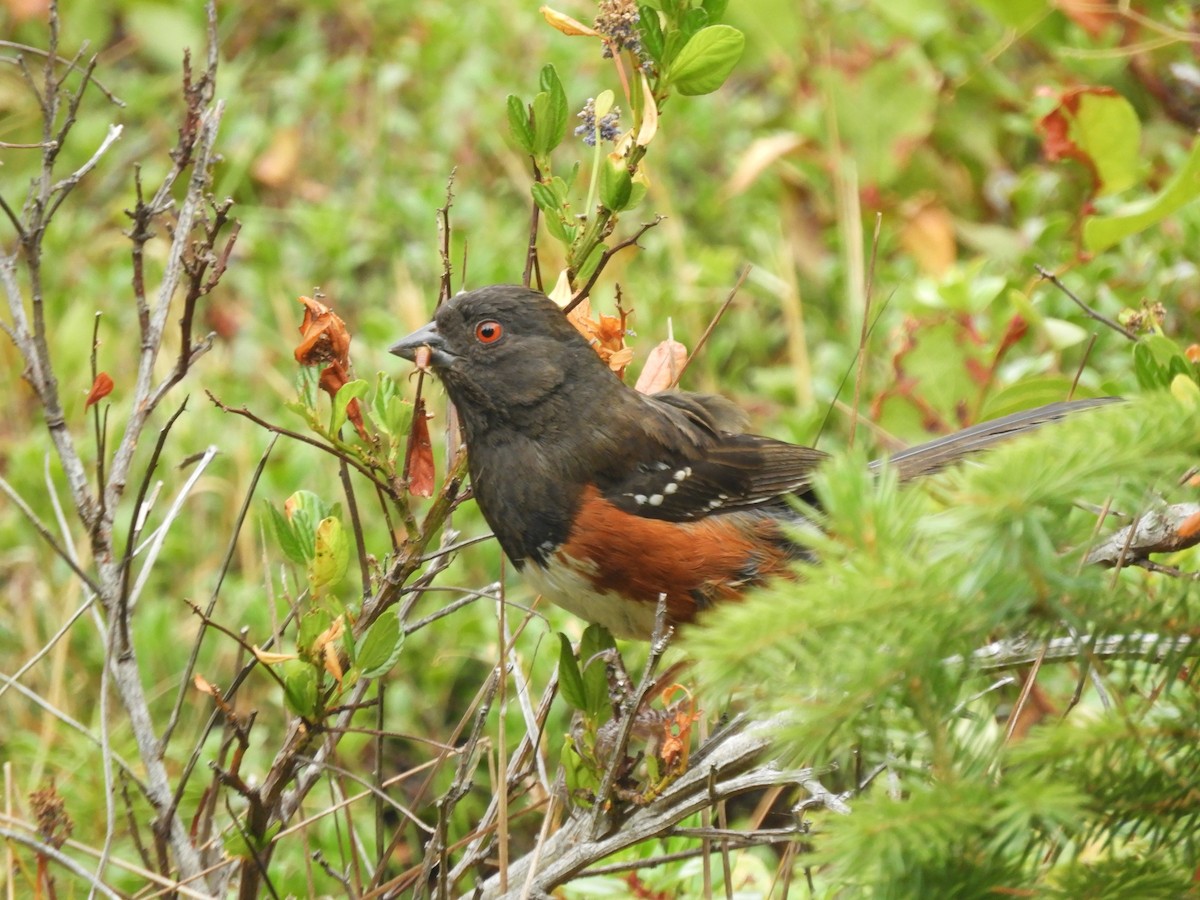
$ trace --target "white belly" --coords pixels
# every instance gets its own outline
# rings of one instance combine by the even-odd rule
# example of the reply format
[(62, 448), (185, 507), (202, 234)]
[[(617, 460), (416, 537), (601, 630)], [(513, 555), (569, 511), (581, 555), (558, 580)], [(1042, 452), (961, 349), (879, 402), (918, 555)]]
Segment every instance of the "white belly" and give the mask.
[(550, 601), (585, 620), (605, 627), (616, 637), (641, 640), (648, 640), (653, 636), (656, 610), (654, 604), (625, 600), (612, 592), (596, 590), (583, 572), (552, 557), (549, 567), (544, 568), (531, 560), (522, 571), (522, 575), (534, 590)]

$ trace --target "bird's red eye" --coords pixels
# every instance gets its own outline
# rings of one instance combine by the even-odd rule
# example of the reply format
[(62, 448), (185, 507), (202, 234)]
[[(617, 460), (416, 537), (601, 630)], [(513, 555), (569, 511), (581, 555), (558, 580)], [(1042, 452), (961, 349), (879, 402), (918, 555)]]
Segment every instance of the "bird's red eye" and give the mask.
[(486, 320), (477, 324), (475, 328), (475, 335), (478, 341), (483, 344), (489, 344), (494, 343), (500, 339), (503, 334), (503, 327), (497, 321), (491, 320)]

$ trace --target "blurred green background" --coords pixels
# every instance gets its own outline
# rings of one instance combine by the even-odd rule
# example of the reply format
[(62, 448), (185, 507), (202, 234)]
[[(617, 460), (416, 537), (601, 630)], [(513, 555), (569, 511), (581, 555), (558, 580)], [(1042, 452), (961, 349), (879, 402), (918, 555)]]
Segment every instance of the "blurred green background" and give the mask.
[[(1200, 116), (1196, 12), (1188, 2), (1136, 4), (1145, 22), (1096, 3), (734, 0), (725, 19), (747, 34), (746, 55), (716, 95), (671, 98), (646, 162), (650, 193), (618, 226), (623, 235), (660, 212), (668, 218), (612, 264), (592, 298), (607, 313), (617, 282), (632, 316), (637, 365), (668, 330), (691, 347), (747, 264), (752, 273), (683, 386), (733, 396), (763, 433), (831, 448), (846, 443), (853, 387), (868, 277), (871, 303), (859, 412), (906, 443), (1001, 411), (1063, 397), (1082, 364), (1082, 393), (1126, 393), (1135, 385), (1128, 346), (1038, 279), (1033, 265), (1045, 265), (1106, 316), (1161, 302), (1166, 333), (1185, 345), (1200, 340), (1197, 205), (1090, 259), (1079, 248), (1082, 213), (1149, 196), (1185, 163)], [(203, 304), (204, 325), (218, 340), (173, 397), (191, 396), (163, 457), (164, 498), (188, 475), (175, 466), (212, 443), (221, 451), (172, 534), (136, 617), (148, 690), (165, 711), (175, 696), (180, 659), (197, 627), (181, 600), (206, 600), (267, 434), (209, 404), (204, 391), (290, 428), (304, 427), (283, 405), (294, 397), (297, 296), (320, 288), (350, 327), (358, 376), (408, 375), (385, 347), (429, 318), (441, 269), (436, 218), (452, 171), (454, 288), (521, 280), (529, 218), (529, 166), (506, 135), (505, 96), (532, 96), (543, 64), (556, 65), (574, 108), (617, 81), (595, 43), (551, 30), (532, 1), (221, 3), (218, 96), (224, 103), (215, 194), (232, 197), (243, 228), (222, 287)], [(46, 239), (48, 319), (68, 418), (89, 461), (96, 456), (84, 407), (93, 317), (101, 312), (99, 366), (114, 378), (109, 427), (121, 425), (137, 345), (124, 210), (132, 205), (134, 163), (152, 184), (176, 135), (181, 51), (205, 45), (202, 5), (116, 0), (62, 4), (64, 56), (87, 43), (99, 56), (96, 78), (126, 104), (120, 109), (92, 90), (62, 160), (64, 173), (88, 158), (112, 122), (125, 132), (60, 213)], [(479, 603), (413, 636), (392, 679), (388, 728), (444, 741), (497, 656), (494, 608)], [(0, 671), (15, 672), (81, 603), (79, 585), (7, 501), (0, 501)], [(1036, 123), (1068, 88), (1110, 86), (1132, 103), (1143, 126), (1136, 183), (1119, 196), (1094, 200), (1086, 166), (1046, 160)], [(55, 776), (82, 841), (95, 840), (103, 803), (91, 746), (11, 690), (0, 698), (0, 751), (22, 793)], [(0, 471), (47, 522), (55, 520), (45, 474), (66, 503), (60, 468), (11, 344), (0, 340)], [(219, 619), (261, 641), (297, 589), (255, 506), (217, 606)], [(102, 644), (86, 618), (21, 680), (59, 708), (95, 729)], [(285, 440), (273, 453), (257, 497), (277, 505), (299, 488), (340, 499), (333, 460)], [(39, 113), (6, 45), (0, 76), (0, 142), (37, 141)], [(265, 768), (285, 725), (277, 689), (260, 677), (241, 697), (261, 707), (250, 767)], [(517, 647), (540, 686), (557, 656), (552, 630), (579, 631), (566, 614), (544, 609)], [(0, 1), (0, 36), (44, 48), (44, 11), (37, 0)], [(443, 583), (479, 587), (500, 577), (499, 550), (487, 543), (462, 552)], [(0, 148), (0, 193), (19, 206), (38, 160), (34, 151)], [(239, 655), (232, 643), (209, 636), (199, 671), (215, 683), (228, 683)], [(429, 758), (421, 740), (393, 740), (390, 770)], [(379, 515), (367, 524), (374, 552), (382, 558), (389, 544)], [(1029, 324), (1024, 336), (998, 354), (1015, 314)], [(472, 508), (454, 520), (466, 536), (485, 530)], [(590, 22), (594, 4), (563, 0), (561, 10)], [(561, 263), (546, 240), (541, 265), (551, 282)], [(121, 718), (112, 721), (119, 750), (136, 755)], [(209, 709), (197, 699), (182, 730), (199, 728)], [(460, 811), (465, 821), (489, 795), (484, 785)], [(344, 765), (357, 766), (354, 736), (343, 742)], [(558, 156), (591, 157), (573, 137)], [(435, 432), (444, 419), (440, 390), (434, 387)], [(438, 608), (436, 592), (418, 603), (416, 616)], [(509, 598), (524, 604), (532, 598), (513, 580)]]

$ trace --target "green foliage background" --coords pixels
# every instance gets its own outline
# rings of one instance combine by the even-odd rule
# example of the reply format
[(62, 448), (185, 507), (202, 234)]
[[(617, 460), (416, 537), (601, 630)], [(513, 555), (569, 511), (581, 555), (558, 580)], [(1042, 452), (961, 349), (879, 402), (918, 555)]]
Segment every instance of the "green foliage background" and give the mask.
[[(683, 386), (728, 394), (748, 408), (759, 431), (832, 449), (846, 443), (855, 369), (868, 275), (872, 308), (859, 399), (860, 413), (905, 442), (1017, 407), (1060, 398), (1078, 373), (1081, 393), (1129, 394), (1139, 387), (1130, 345), (1038, 280), (1033, 265), (1045, 265), (1106, 316), (1153, 301), (1166, 310), (1162, 329), (1178, 348), (1200, 340), (1195, 247), (1200, 246), (1200, 210), (1195, 203), (1091, 258), (1079, 250), (1092, 176), (1081, 164), (1045, 160), (1036, 124), (1062, 91), (1081, 85), (1111, 86), (1131, 103), (1143, 127), (1128, 189), (1093, 202), (1100, 213), (1151, 195), (1187, 164), (1200, 107), (1194, 72), (1195, 13), (1186, 2), (1138, 4), (1154, 26), (1119, 17), (1092, 34), (1056, 7), (1034, 0), (864, 2), (761, 0), (731, 4), (725, 19), (747, 33), (746, 53), (727, 85), (709, 97), (671, 99), (648, 158), (649, 194), (622, 222), (625, 232), (659, 212), (669, 217), (612, 265), (592, 300), (603, 307), (618, 281), (633, 318), (639, 360), (667, 331), (693, 345), (747, 263), (752, 274)], [(189, 378), (190, 404), (170, 443), (164, 497), (187, 476), (173, 467), (214, 442), (221, 452), (173, 533), (138, 618), (148, 689), (169, 710), (180, 657), (196, 627), (181, 601), (207, 599), (253, 467), (268, 442), (265, 433), (212, 407), (202, 391), (283, 422), (294, 390), (297, 296), (319, 286), (350, 326), (358, 376), (407, 373), (385, 347), (428, 319), (441, 270), (435, 216), (455, 171), (452, 254), (456, 288), (521, 279), (529, 218), (529, 167), (506, 133), (505, 96), (531, 96), (544, 63), (557, 66), (573, 109), (616, 82), (596, 46), (549, 29), (531, 2), (286, 2), (221, 7), (219, 96), (226, 102), (216, 194), (233, 196), (243, 228), (227, 279), (205, 310), (220, 339)], [(82, 163), (114, 121), (126, 132), (62, 213), (45, 246), (53, 263), (46, 296), (69, 421), (82, 435), (93, 315), (102, 310), (100, 366), (115, 379), (110, 416), (120, 421), (134, 326), (123, 210), (132, 204), (132, 163), (161, 171), (174, 126), (181, 48), (204, 46), (200, 6), (124, 0), (63, 5), (65, 56), (86, 41), (101, 52), (98, 79), (127, 104), (119, 110), (95, 94), (85, 103), (66, 165)], [(398, 772), (429, 757), (423, 739), (446, 740), (498, 655), (493, 608), (476, 605), (414, 635), (392, 677), (387, 727), (414, 737), (390, 741), (387, 769)], [(0, 672), (13, 673), (81, 603), (78, 585), (11, 505), (0, 505)], [(0, 751), (21, 794), (54, 777), (82, 842), (98, 842), (104, 809), (91, 746), (10, 690), (0, 698)], [(0, 343), (0, 471), (47, 521), (55, 519), (46, 480), (63, 490), (44, 425), (7, 340)], [(239, 541), (234, 571), (221, 590), (218, 617), (255, 639), (267, 635), (298, 583), (258, 521)], [(94, 729), (102, 648), (85, 619), (21, 681)], [(276, 505), (301, 488), (335, 502), (341, 495), (332, 461), (297, 444), (280, 444), (257, 492)], [(516, 648), (533, 681), (543, 684), (558, 655), (553, 630), (581, 631), (558, 610), (543, 610)], [(12, 65), (0, 70), (0, 141), (29, 141), (37, 112)], [(282, 697), (265, 678), (243, 699), (263, 709), (248, 765), (264, 769), (283, 731)], [(498, 549), (483, 544), (462, 552), (444, 583), (479, 587), (501, 577)], [(19, 203), (35, 154), (2, 149), (0, 189)], [(209, 640), (199, 670), (214, 683), (228, 680), (240, 655), (232, 643)], [(44, 46), (44, 26), (15, 18), (15, 5), (0, 8), (0, 31), (17, 41)], [(464, 829), (491, 794), (483, 776), (454, 826)], [(1039, 472), (1036, 450), (1004, 469), (1009, 484)], [(297, 857), (276, 883), (284, 890), (304, 891), (307, 875)], [(849, 821), (839, 840), (862, 840), (882, 808)], [(666, 889), (691, 890), (696, 876), (677, 869), (657, 874)], [(714, 645), (714, 658), (731, 659), (713, 680), (736, 691), (737, 661)], [(197, 730), (210, 712), (198, 696), (180, 730)], [(998, 353), (1015, 314), (1030, 326), (1014, 345)], [(341, 764), (357, 768), (363, 740), (346, 738)], [(135, 757), (124, 722), (113, 720), (116, 749)], [(1136, 492), (1148, 477), (1134, 453), (1126, 476)], [(467, 536), (485, 527), (472, 510), (455, 521)], [(340, 839), (331, 826), (314, 837), (334, 857)], [(871, 644), (858, 619), (842, 623), (859, 647)], [(548, 249), (541, 262), (551, 284), (562, 263)], [(397, 850), (400, 869), (420, 856), (416, 842)], [(388, 545), (382, 521), (368, 527), (380, 555)], [(579, 1), (562, 9), (589, 22), (593, 6)], [(1083, 427), (1061, 440), (1089, 449)], [(508, 598), (523, 604), (533, 598), (514, 582)], [(929, 550), (940, 567), (950, 549), (937, 543)], [(986, 638), (992, 619), (961, 633)], [(872, 865), (892, 872), (882, 844)], [(809, 658), (787, 664), (827, 671)], [(566, 732), (565, 713), (547, 731)], [(801, 747), (823, 735), (795, 734)], [(869, 709), (862, 696), (845, 713)]]

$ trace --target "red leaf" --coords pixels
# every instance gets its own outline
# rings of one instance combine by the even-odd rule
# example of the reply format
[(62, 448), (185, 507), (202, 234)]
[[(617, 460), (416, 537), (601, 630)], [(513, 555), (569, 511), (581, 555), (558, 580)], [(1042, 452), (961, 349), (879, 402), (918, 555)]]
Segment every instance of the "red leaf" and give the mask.
[(433, 455), (424, 398), (419, 398), (414, 411), (412, 428), (409, 435), (404, 466), (409, 492), (414, 495), (428, 498), (433, 495), (435, 473)]
[(111, 377), (105, 372), (100, 372), (96, 377), (93, 385), (88, 394), (85, 405), (85, 410), (89, 408), (100, 400), (109, 395), (112, 391), (114, 387), (114, 383)]

